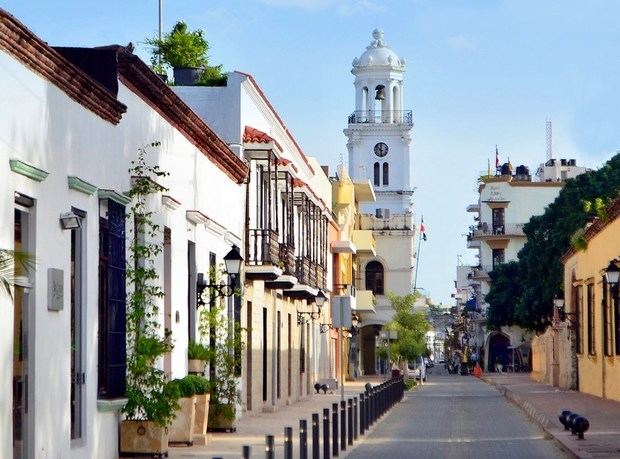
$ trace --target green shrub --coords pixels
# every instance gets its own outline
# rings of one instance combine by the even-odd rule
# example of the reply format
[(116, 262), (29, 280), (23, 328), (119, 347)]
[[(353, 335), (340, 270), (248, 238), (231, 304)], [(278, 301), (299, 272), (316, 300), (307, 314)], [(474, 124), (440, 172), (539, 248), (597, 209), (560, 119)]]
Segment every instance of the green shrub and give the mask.
[(203, 360), (206, 361), (211, 359), (212, 353), (210, 348), (200, 343), (194, 341), (190, 341), (188, 347), (188, 358), (191, 359)]
[(189, 384), (193, 387), (194, 394), (205, 394), (209, 393), (211, 389), (211, 385), (207, 379), (203, 377), (196, 375), (187, 375), (184, 379)]

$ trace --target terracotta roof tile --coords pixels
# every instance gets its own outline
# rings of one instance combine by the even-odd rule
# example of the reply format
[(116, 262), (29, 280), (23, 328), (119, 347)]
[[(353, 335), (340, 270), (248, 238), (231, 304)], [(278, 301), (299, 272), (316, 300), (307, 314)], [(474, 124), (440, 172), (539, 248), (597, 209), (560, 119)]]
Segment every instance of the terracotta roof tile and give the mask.
[(244, 129), (243, 140), (244, 142), (257, 143), (268, 143), (273, 142), (280, 151), (282, 151), (282, 148), (278, 142), (273, 138), (264, 132), (258, 129), (246, 125)]
[(308, 161), (306, 156), (302, 149), (296, 140), (292, 135), (282, 119), (262, 90), (254, 78), (251, 74), (236, 70), (235, 72), (248, 78), (266, 104), (270, 109), (286, 133), (289, 138), (298, 150), (304, 161), (312, 173), (316, 173)]

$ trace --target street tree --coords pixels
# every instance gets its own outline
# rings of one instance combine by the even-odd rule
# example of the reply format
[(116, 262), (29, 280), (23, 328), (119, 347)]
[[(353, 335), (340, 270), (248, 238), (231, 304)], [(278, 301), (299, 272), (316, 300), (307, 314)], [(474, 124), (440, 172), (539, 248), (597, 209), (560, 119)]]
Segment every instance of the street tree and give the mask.
[(397, 337), (394, 341), (390, 343), (390, 355), (393, 361), (400, 364), (406, 361), (412, 361), (421, 356), (426, 354), (426, 332), (430, 330), (430, 325), (427, 320), (426, 315), (422, 312), (414, 312), (413, 307), (415, 300), (419, 297), (419, 293), (413, 293), (401, 296), (390, 293), (387, 296), (395, 312), (393, 319), (385, 327), (386, 330), (397, 332)]

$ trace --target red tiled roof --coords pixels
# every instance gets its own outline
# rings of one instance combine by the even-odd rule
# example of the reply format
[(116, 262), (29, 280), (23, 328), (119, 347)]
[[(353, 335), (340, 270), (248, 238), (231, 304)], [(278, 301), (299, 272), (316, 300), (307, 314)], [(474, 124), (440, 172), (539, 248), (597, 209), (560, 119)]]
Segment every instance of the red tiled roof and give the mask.
[(258, 129), (246, 125), (244, 129), (243, 140), (245, 142), (264, 143), (268, 143), (273, 142), (280, 151), (282, 151), (282, 148), (276, 140), (264, 132)]
[(76, 66), (71, 63), (39, 38), (13, 16), (4, 9), (0, 8), (0, 47), (14, 58), (57, 87), (76, 102), (110, 123), (118, 124), (128, 108), (116, 99), (114, 95)]
[(216, 135), (204, 121), (193, 111), (189, 108), (175, 92), (140, 59), (123, 47), (117, 46), (119, 78), (123, 84), (142, 99), (178, 130), (212, 162), (230, 177), (238, 183), (242, 183), (247, 175), (248, 169), (244, 162), (232, 152), (226, 143)]
[(277, 112), (256, 81), (252, 75), (247, 73), (236, 70), (235, 72), (240, 74), (246, 76), (254, 86), (261, 97), (270, 109), (286, 133), (289, 138), (297, 148), (304, 161), (313, 174), (316, 173), (312, 167), (309, 163), (305, 154), (300, 146), (290, 132)]
[(291, 168), (296, 172), (298, 172), (298, 168), (289, 160), (284, 158), (278, 158), (276, 161), (276, 165), (281, 166), (286, 166), (291, 165)]

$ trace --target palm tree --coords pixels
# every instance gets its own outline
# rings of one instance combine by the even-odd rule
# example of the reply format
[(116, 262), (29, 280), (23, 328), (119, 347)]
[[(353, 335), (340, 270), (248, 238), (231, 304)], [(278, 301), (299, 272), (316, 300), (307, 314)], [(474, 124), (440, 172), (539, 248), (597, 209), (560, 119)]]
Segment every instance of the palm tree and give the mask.
[(17, 276), (15, 274), (16, 269), (21, 272), (27, 272), (34, 264), (34, 258), (29, 253), (5, 249), (0, 249), (0, 292), (4, 292), (12, 298), (12, 287), (16, 284)]

